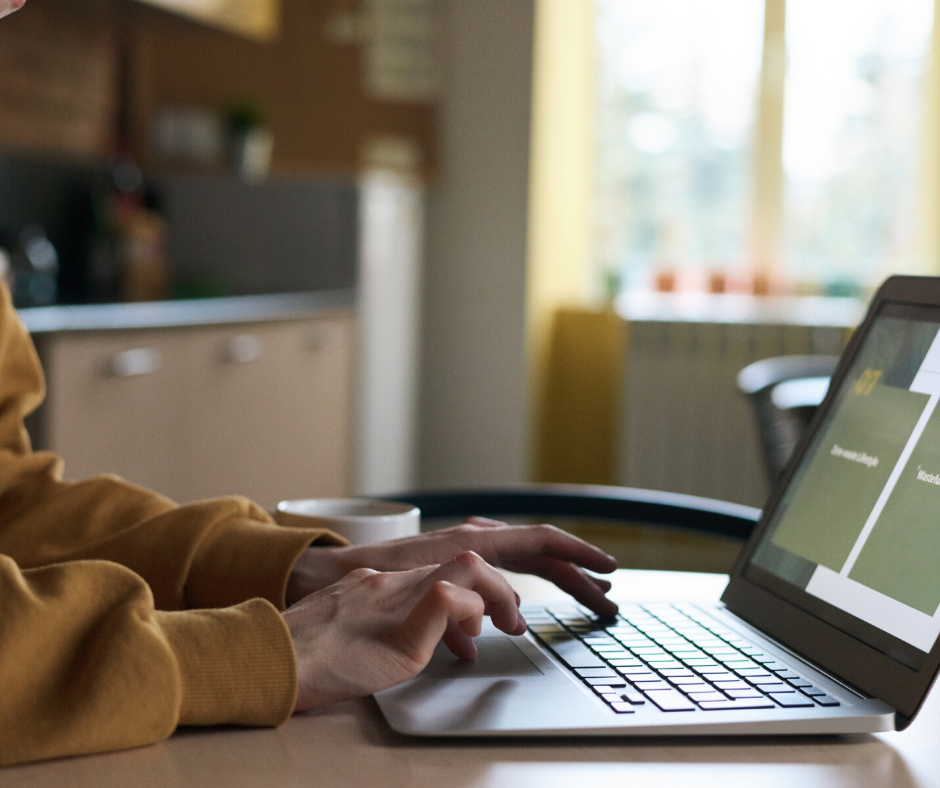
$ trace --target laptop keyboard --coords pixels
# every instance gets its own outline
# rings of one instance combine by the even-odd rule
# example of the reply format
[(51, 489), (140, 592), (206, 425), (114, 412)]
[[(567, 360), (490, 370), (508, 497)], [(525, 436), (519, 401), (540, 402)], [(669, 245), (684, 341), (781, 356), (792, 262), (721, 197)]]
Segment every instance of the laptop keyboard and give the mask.
[(636, 707), (650, 702), (665, 712), (840, 706), (838, 702), (786, 665), (692, 605), (660, 603), (641, 605), (623, 605), (616, 619), (597, 619), (574, 605), (523, 611), (532, 633), (618, 714), (633, 713)]

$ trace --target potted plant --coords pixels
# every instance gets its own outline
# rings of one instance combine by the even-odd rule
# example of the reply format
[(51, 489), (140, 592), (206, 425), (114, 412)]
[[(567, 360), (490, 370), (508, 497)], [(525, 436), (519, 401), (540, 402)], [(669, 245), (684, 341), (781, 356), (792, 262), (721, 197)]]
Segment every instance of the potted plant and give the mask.
[(273, 136), (266, 122), (264, 111), (256, 101), (244, 99), (231, 105), (226, 113), (232, 165), (238, 177), (247, 182), (254, 183), (263, 181), (269, 173), (273, 149)]

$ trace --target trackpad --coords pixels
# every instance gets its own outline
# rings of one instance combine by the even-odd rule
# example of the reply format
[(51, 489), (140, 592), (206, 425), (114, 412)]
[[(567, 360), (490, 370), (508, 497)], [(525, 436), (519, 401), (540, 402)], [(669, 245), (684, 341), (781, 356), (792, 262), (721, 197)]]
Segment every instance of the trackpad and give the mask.
[(505, 636), (477, 637), (474, 641), (479, 654), (475, 660), (461, 660), (454, 656), (443, 643), (439, 643), (429, 663), (418, 676), (429, 679), (487, 678), (498, 677), (517, 677), (542, 674), (541, 670), (523, 653), (509, 637)]

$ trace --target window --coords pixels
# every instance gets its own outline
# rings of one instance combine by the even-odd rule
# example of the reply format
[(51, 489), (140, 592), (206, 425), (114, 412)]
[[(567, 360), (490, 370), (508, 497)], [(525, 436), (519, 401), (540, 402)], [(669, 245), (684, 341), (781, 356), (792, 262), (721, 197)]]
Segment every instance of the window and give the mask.
[(929, 235), (940, 222), (922, 209), (936, 204), (931, 159), (926, 149), (933, 0), (787, 0), (766, 0), (766, 8), (754, 0), (657, 0), (596, 0), (596, 90), (595, 256), (601, 271), (614, 272), (630, 288), (749, 289), (762, 280), (790, 291), (848, 292), (873, 285), (893, 271), (931, 271), (940, 243)]

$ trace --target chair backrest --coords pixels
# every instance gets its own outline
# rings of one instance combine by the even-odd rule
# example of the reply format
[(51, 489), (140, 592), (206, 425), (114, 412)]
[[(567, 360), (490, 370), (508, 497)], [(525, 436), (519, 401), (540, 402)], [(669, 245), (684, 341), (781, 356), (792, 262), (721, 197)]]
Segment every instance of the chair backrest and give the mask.
[(738, 389), (750, 398), (757, 424), (765, 465), (769, 480), (773, 484), (786, 466), (814, 411), (825, 396), (829, 380), (839, 361), (839, 356), (802, 355), (770, 358), (755, 362), (740, 371), (737, 378)]

